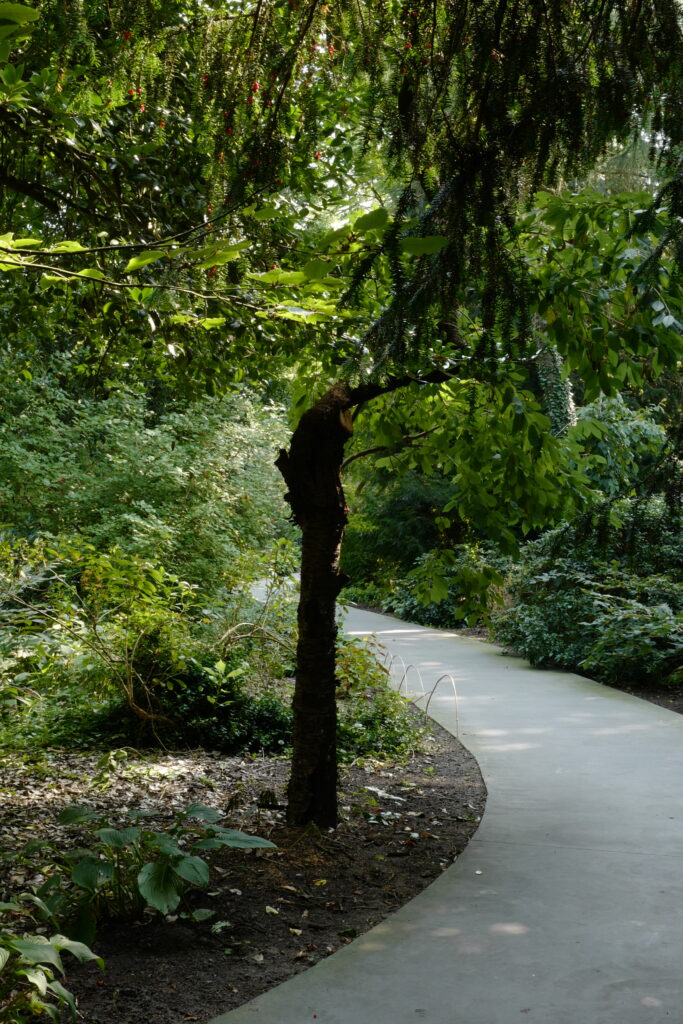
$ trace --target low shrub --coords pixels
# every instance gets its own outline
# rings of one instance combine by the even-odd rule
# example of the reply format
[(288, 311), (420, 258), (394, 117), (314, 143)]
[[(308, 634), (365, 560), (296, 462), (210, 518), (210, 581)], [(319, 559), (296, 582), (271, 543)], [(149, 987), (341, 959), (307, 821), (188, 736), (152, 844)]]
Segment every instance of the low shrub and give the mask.
[(387, 670), (377, 661), (378, 647), (374, 642), (345, 637), (338, 643), (337, 679), (338, 683), (338, 747), (341, 760), (349, 760), (359, 756), (375, 755), (390, 757), (403, 756), (419, 747), (422, 732), (416, 726), (408, 701), (391, 688)]
[(541, 543), (526, 554), (525, 562), (511, 575), (508, 586), (509, 606), (494, 616), (493, 625), (495, 639), (528, 658), (534, 666), (552, 666), (584, 673), (604, 683), (653, 686), (676, 681), (683, 663), (683, 583), (665, 574), (641, 576), (621, 566), (616, 560), (610, 563), (595, 560), (583, 565), (564, 559), (551, 559)]

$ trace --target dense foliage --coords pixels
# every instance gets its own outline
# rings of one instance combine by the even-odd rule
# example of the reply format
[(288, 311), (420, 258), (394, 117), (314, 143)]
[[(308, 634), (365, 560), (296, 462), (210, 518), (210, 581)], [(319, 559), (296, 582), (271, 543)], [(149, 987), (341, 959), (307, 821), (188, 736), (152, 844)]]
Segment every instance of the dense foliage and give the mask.
[(643, 501), (633, 500), (613, 506), (609, 514), (587, 517), (585, 521), (553, 531), (526, 548), (521, 564), (514, 569), (509, 586), (510, 607), (495, 617), (495, 638), (529, 657), (533, 664), (554, 666), (582, 672), (604, 682), (618, 685), (680, 683), (683, 669), (683, 552), (680, 511), (667, 509), (662, 499)]

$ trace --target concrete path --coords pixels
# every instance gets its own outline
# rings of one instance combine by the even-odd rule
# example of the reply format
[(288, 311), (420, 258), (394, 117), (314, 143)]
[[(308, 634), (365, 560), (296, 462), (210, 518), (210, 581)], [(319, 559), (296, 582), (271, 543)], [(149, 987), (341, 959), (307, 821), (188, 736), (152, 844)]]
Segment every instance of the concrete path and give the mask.
[(364, 936), (307, 971), (211, 1024), (417, 1024), (648, 1024), (683, 1021), (683, 717), (570, 674), (536, 670), (486, 644), (351, 609), (346, 628), (359, 636), (374, 631), (385, 646), (420, 668), (427, 686), (449, 671), (457, 683), (457, 703), (451, 685), (441, 684), (430, 704), (430, 715), (464, 742), (478, 760), (490, 794), (482, 824), (458, 862), (414, 900)]

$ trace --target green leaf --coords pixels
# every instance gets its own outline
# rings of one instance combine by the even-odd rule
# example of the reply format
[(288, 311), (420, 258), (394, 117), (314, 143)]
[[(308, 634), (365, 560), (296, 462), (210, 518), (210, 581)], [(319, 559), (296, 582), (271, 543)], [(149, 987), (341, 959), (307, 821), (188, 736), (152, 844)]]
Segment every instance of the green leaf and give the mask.
[(52, 980), (47, 987), (61, 1001), (67, 1004), (70, 1010), (73, 1019), (76, 1019), (77, 1011), (76, 1001), (72, 993), (63, 986), (59, 980)]
[(186, 856), (180, 861), (173, 864), (173, 869), (179, 877), (192, 884), (197, 886), (204, 887), (208, 885), (209, 881), (209, 869), (207, 864), (202, 858), (195, 856)]
[(106, 275), (98, 268), (92, 267), (90, 268), (86, 268), (77, 272), (75, 276), (88, 279), (100, 280), (104, 279)]
[(0, 946), (0, 971), (4, 968), (11, 955), (11, 951), (7, 948), (3, 946)]
[(226, 843), (220, 839), (214, 837), (201, 840), (193, 845), (192, 849), (196, 851), (210, 851), (225, 847)]
[(262, 274), (250, 273), (247, 276), (255, 280), (268, 284), (299, 285), (307, 281), (306, 275), (303, 272), (295, 271), (273, 270)]
[(23, 25), (29, 22), (37, 21), (40, 16), (39, 12), (35, 10), (19, 4), (6, 2), (8, 3), (0, 3), (0, 20), (9, 21), (19, 25)]
[(47, 991), (48, 981), (45, 971), (36, 966), (27, 968), (19, 972), (39, 991), (41, 995), (45, 995)]
[(352, 226), (355, 233), (363, 233), (370, 230), (384, 227), (388, 223), (389, 215), (386, 209), (379, 207), (357, 218)]
[(268, 848), (275, 849), (276, 845), (269, 841), (260, 837), (248, 835), (238, 830), (226, 829), (215, 829), (214, 834), (216, 838), (221, 838), (226, 846), (245, 849), (260, 848)]
[(95, 815), (92, 809), (88, 807), (80, 805), (72, 805), (62, 810), (57, 819), (59, 824), (66, 825), (85, 822), (91, 820)]
[(329, 269), (328, 264), (321, 260), (314, 257), (303, 266), (303, 272), (306, 278), (313, 280), (319, 280), (323, 278), (327, 275)]
[(256, 211), (252, 215), (254, 220), (259, 221), (264, 221), (274, 219), (277, 215), (278, 212), (276, 206), (268, 205)]
[(70, 240), (64, 240), (51, 247), (51, 252), (74, 252), (85, 251), (85, 247), (79, 242)]
[(124, 270), (124, 273), (130, 273), (156, 261), (167, 255), (166, 251), (150, 251), (134, 257), (130, 259)]
[(63, 974), (64, 970), (58, 949), (45, 937), (42, 941), (37, 937), (33, 939), (12, 939), (8, 944), (26, 961), (34, 964), (47, 963), (53, 966)]
[(149, 905), (165, 914), (172, 913), (177, 907), (180, 901), (179, 884), (175, 873), (170, 863), (164, 860), (144, 865), (137, 877), (138, 889)]
[(183, 851), (175, 840), (169, 836), (159, 833), (153, 836), (150, 843), (151, 847), (161, 853), (168, 856), (183, 856)]
[(211, 823), (218, 822), (222, 817), (222, 813), (215, 809), (199, 803), (194, 803), (189, 805), (185, 812), (185, 816), (194, 818)]
[(197, 320), (197, 323), (206, 331), (222, 327), (226, 324), (226, 317), (208, 317)]
[(81, 962), (96, 962), (102, 969), (104, 966), (104, 960), (93, 952), (88, 946), (79, 941), (71, 939), (66, 936), (57, 934), (51, 937), (50, 941), (55, 948), (61, 951), (65, 950), (69, 952)]
[(102, 861), (94, 857), (87, 857), (77, 863), (72, 870), (71, 877), (75, 884), (83, 888), (95, 891), (103, 883), (112, 879), (113, 875), (113, 865), (106, 861)]
[(214, 266), (220, 266), (239, 258), (243, 250), (249, 247), (251, 243), (247, 241), (237, 243), (221, 244), (207, 247), (192, 254), (194, 259), (199, 257), (200, 261), (197, 265), (199, 269), (208, 269)]
[(448, 239), (444, 236), (440, 236), (410, 237), (401, 239), (400, 243), (400, 247), (402, 251), (410, 255), (414, 255), (418, 256), (434, 254), (448, 244)]
[(122, 849), (134, 842), (140, 837), (140, 829), (134, 826), (119, 830), (110, 828), (103, 828), (95, 830), (94, 834), (106, 844), (117, 849)]

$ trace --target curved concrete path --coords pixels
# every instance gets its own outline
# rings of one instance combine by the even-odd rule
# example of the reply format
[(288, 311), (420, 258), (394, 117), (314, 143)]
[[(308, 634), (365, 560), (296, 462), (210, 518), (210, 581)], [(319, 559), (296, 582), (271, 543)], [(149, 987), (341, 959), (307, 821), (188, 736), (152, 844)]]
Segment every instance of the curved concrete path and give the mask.
[(490, 793), (480, 829), (456, 863), (414, 900), (359, 939), (316, 966), (245, 1005), (216, 1019), (212, 1024), (392, 1024), (515, 1024), (645, 1024), (683, 1022), (683, 717), (571, 674), (532, 670), (527, 663), (477, 641), (352, 609), (345, 628), (358, 635), (374, 632), (389, 649), (420, 668), (428, 686), (448, 670), (457, 682), (457, 705), (449, 685), (440, 686), (430, 705), (430, 715), (464, 742), (477, 758)]

